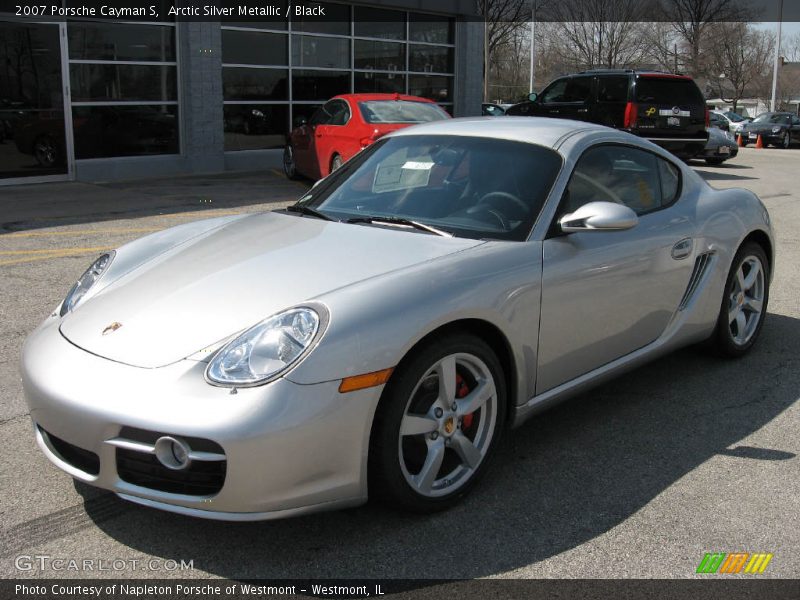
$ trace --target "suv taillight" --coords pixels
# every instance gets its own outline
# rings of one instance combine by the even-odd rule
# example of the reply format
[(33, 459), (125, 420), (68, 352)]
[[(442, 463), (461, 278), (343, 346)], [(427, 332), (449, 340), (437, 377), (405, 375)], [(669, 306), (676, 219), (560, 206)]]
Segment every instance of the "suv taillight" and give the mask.
[(708, 108), (706, 106), (705, 111), (705, 127), (709, 129), (710, 123), (710, 112)]
[(626, 105), (624, 116), (624, 128), (633, 128), (637, 126), (638, 104), (629, 101)]

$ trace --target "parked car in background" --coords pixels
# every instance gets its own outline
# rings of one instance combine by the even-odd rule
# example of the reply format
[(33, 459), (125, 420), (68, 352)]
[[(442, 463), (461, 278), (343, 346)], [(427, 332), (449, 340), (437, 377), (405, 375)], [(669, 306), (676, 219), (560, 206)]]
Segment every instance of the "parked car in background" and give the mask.
[(764, 144), (771, 144), (777, 147), (789, 148), (792, 143), (800, 143), (800, 117), (788, 112), (764, 112), (742, 127), (743, 144), (755, 143), (760, 135)]
[(724, 131), (715, 127), (710, 127), (708, 131), (709, 135), (709, 139), (703, 152), (702, 157), (708, 165), (720, 165), (725, 161), (738, 155), (738, 145), (733, 135), (728, 131)]
[(708, 139), (707, 129), (709, 118), (703, 95), (691, 77), (651, 71), (625, 70), (594, 70), (566, 76), (555, 80), (539, 94), (531, 94), (528, 101), (513, 106), (506, 111), (506, 115), (555, 117), (593, 122), (623, 130), (648, 139), (682, 158), (690, 158), (703, 151)]
[(710, 112), (710, 126), (719, 128), (725, 131), (730, 131), (735, 137), (739, 133), (744, 125), (751, 120), (731, 111), (719, 111), (715, 110)]
[(291, 179), (303, 176), (317, 180), (334, 171), (360, 151), (388, 133), (414, 124), (449, 119), (450, 115), (433, 101), (420, 97), (397, 94), (346, 94), (334, 97), (314, 112), (309, 120), (301, 116), (296, 122), (284, 151), (283, 166), (285, 174)]
[(490, 103), (483, 103), (482, 106), (482, 116), (503, 116), (506, 111), (502, 106), (496, 104)]

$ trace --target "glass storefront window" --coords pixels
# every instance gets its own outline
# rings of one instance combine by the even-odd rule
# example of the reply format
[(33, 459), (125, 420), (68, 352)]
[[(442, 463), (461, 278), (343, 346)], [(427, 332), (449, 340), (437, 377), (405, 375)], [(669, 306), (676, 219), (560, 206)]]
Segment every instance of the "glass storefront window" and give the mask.
[(382, 38), (386, 39), (405, 40), (406, 36), (406, 29), (405, 12), (355, 6), (354, 35), (360, 37)]
[(282, 148), (286, 142), (286, 134), (289, 129), (289, 105), (238, 104), (226, 104), (224, 108), (224, 125), (225, 147), (226, 151)]
[(230, 64), (272, 65), (288, 65), (288, 36), (284, 34), (264, 33), (259, 32), (230, 30), (224, 29), (222, 33), (222, 62)]
[(292, 67), (299, 67), (350, 68), (350, 41), (346, 39), (300, 35), (294, 35), (292, 39)]
[(453, 67), (454, 53), (453, 48), (424, 45), (412, 45), (409, 45), (409, 70), (418, 72), (453, 73)]
[(437, 102), (441, 102), (448, 103), (452, 101), (452, 91), (453, 79), (452, 77), (436, 75), (412, 75), (409, 76), (409, 94), (433, 100)]
[(413, 41), (442, 44), (454, 44), (454, 20), (447, 17), (425, 14), (411, 13), (409, 16), (409, 39)]
[[(293, 3), (291, 11), (292, 29), (296, 31), (337, 35), (350, 35), (350, 5), (308, 1), (301, 3)], [(303, 17), (296, 14), (297, 7), (303, 7), (313, 10), (316, 5), (324, 9), (325, 17), (313, 16)]]
[(288, 69), (275, 69), (223, 67), (223, 94), (224, 100), (288, 100)]
[(178, 153), (178, 135), (177, 106), (147, 106), (113, 105), (111, 106), (83, 106), (73, 107), (73, 129), (75, 153), (76, 159), (86, 159), (110, 157), (168, 154)]
[(405, 44), (400, 43), (384, 42), (364, 40), (356, 40), (354, 43), (354, 67), (358, 69), (368, 69), (405, 71)]
[(350, 71), (323, 71), (293, 70), (292, 77), (293, 99), (298, 100), (311, 100), (324, 102), (334, 96), (350, 92)]
[(387, 73), (361, 72), (355, 72), (354, 93), (405, 93), (406, 81), (406, 76), (401, 74)]
[(177, 99), (176, 88), (176, 66), (117, 64), (97, 64), (71, 63), (70, 68), (70, 76), (73, 102), (140, 101), (173, 101)]
[(70, 60), (146, 61), (163, 62), (171, 62), (176, 60), (173, 27), (150, 25), (138, 25), (70, 22), (68, 30)]

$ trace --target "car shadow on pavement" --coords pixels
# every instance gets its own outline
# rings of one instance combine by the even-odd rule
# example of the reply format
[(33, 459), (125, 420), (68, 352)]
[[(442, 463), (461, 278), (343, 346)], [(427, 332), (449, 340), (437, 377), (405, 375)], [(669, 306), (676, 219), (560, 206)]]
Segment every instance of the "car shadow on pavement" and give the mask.
[(723, 165), (712, 167), (705, 167), (709, 169), (714, 169), (713, 171), (709, 170), (695, 170), (705, 181), (728, 180), (754, 180), (759, 178), (735, 174), (728, 171), (729, 167), (723, 164)]
[[(580, 546), (620, 525), (672, 485), (705, 462), (720, 454), (742, 461), (792, 459), (795, 455), (780, 448), (756, 448), (742, 440), (766, 425), (796, 401), (800, 387), (800, 320), (770, 313), (758, 343), (747, 357), (737, 360), (723, 360), (692, 347), (664, 357), (540, 415), (506, 437), (490, 475), (457, 508), (430, 516), (401, 514), (374, 504), (360, 508), (279, 521), (255, 523), (228, 523), (192, 519), (118, 501), (121, 515), (111, 519), (86, 499), (85, 507), (99, 529), (131, 549), (166, 559), (193, 561), (194, 568), (228, 578), (440, 578), (470, 578), (488, 576), (529, 565)], [(89, 499), (92, 490), (79, 483), (78, 488)]]

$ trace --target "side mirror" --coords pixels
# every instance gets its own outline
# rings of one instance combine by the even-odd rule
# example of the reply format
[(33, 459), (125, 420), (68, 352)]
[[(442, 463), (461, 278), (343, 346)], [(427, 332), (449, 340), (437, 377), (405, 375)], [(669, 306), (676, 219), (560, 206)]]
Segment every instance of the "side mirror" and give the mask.
[(299, 116), (294, 118), (294, 126), (295, 128), (300, 127), (307, 125), (308, 121), (306, 117), (303, 116)]
[(533, 92), (528, 95), (529, 102), (535, 102), (538, 97), (538, 94), (535, 92)]
[(621, 231), (633, 228), (638, 224), (638, 218), (636, 214), (631, 208), (617, 203), (601, 201), (596, 201), (585, 204), (573, 212), (565, 215), (558, 221), (563, 232), (567, 233), (589, 231)]

